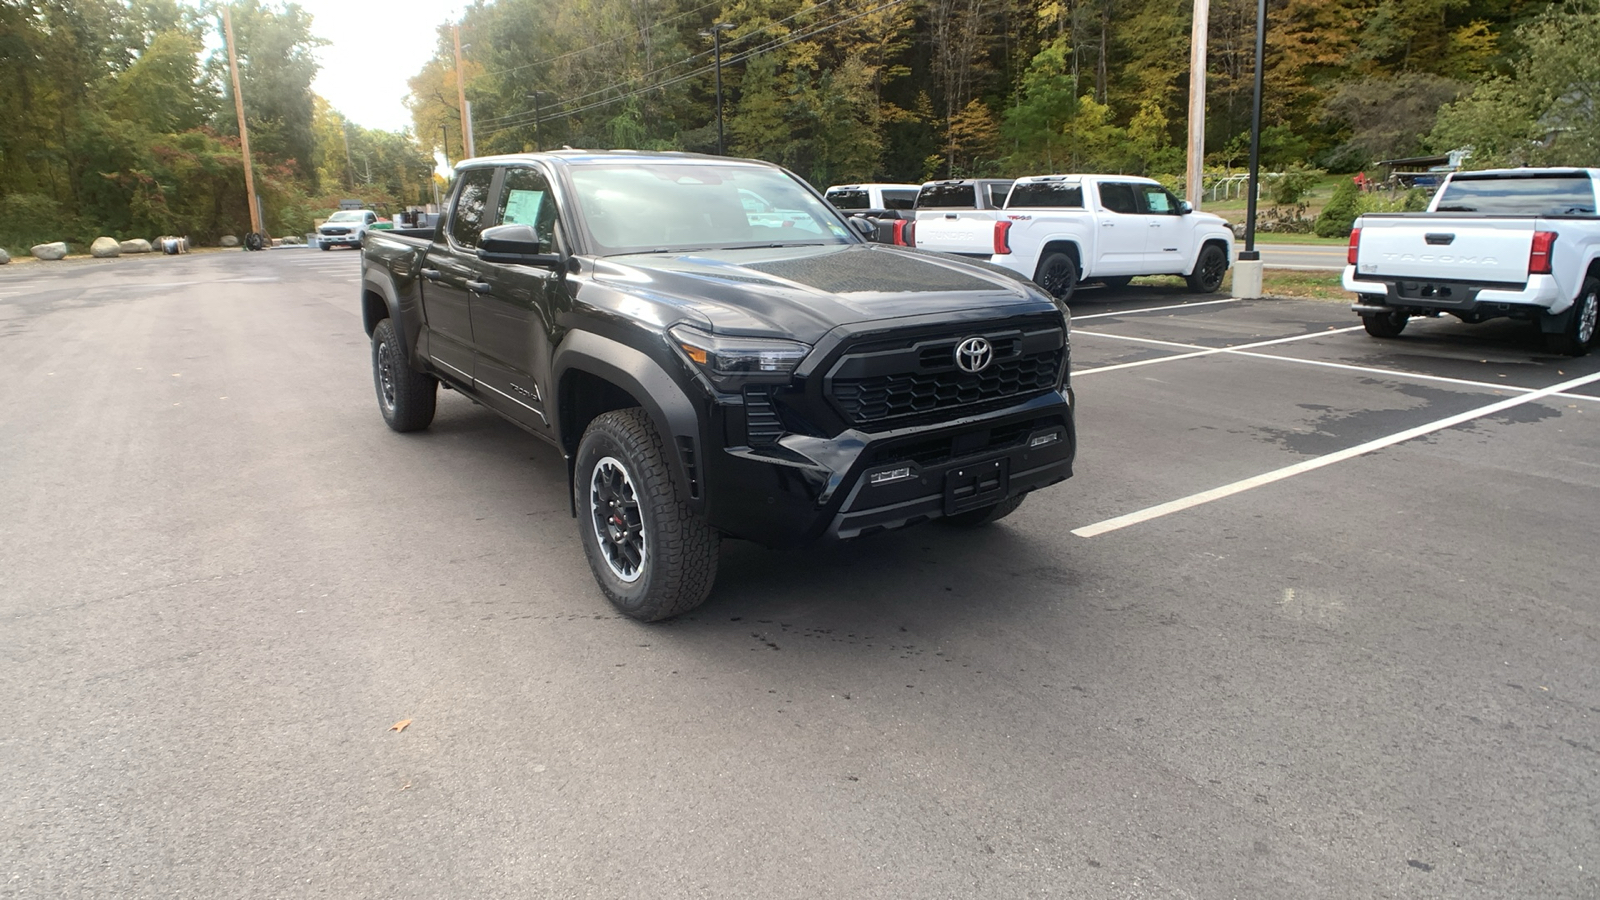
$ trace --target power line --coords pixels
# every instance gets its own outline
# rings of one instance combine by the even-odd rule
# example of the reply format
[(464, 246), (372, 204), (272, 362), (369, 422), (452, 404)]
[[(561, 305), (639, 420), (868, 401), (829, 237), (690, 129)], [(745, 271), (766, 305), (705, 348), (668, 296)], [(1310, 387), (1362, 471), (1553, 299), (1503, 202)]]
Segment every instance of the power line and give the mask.
[[(639, 34), (633, 33), (591, 45), (561, 54), (557, 56), (497, 71), (482, 73), (486, 76), (507, 74), (566, 59), (596, 49), (636, 38)], [(719, 5), (723, 0), (710, 0), (712, 1), (696, 8), (653, 23), (644, 33), (647, 34), (655, 28)]]
[[(591, 97), (599, 96), (608, 92), (619, 89), (643, 79), (649, 78), (706, 57), (710, 55), (710, 51), (702, 51), (686, 58), (657, 68), (653, 70), (631, 78), (627, 81), (616, 83), (561, 102), (561, 105), (579, 103)], [(742, 35), (734, 40), (741, 41), (770, 30), (775, 27), (786, 24), (806, 14), (831, 4), (835, 0), (820, 0), (783, 19), (768, 23)], [(500, 123), (510, 119), (530, 114), (528, 110), (523, 110), (503, 115), (484, 120), (485, 125)], [(784, 44), (774, 42), (782, 39), (774, 39), (754, 49), (760, 50), (773, 49)], [(526, 124), (531, 120), (524, 121), (507, 125), (493, 133)], [(710, 66), (688, 74), (690, 78), (710, 70)], [(674, 81), (666, 81), (652, 87), (640, 90), (648, 90), (678, 82)], [(568, 112), (551, 115), (542, 118), (560, 118), (572, 114)], [(725, 60), (724, 64), (737, 61), (742, 58), (737, 56), (731, 60)], [(870, 14), (871, 10), (860, 15)]]
[[(743, 61), (834, 29), (855, 20), (901, 4), (908, 0), (891, 0), (878, 6), (855, 14), (829, 21), (808, 31), (792, 34), (782, 39), (774, 39), (749, 50), (742, 51), (723, 61), (724, 65)], [(712, 71), (713, 65), (705, 66), (620, 95), (559, 112), (543, 114), (542, 121), (566, 118), (693, 79)], [(575, 102), (623, 87), (638, 79), (634, 79), (585, 94), (568, 102)], [(530, 118), (522, 121), (508, 123), (490, 133), (495, 134), (532, 123)], [(706, 54), (702, 53), (681, 62), (658, 69), (641, 77), (660, 73)], [(500, 117), (505, 119), (520, 115), (527, 116), (529, 111)], [(826, 1), (807, 9), (813, 9), (826, 4)]]

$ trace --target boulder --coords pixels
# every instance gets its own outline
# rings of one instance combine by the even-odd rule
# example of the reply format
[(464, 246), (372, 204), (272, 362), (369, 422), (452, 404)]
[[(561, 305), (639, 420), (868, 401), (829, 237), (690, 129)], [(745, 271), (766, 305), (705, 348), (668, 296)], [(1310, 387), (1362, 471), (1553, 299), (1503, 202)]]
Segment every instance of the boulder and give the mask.
[(120, 244), (115, 238), (104, 236), (96, 238), (90, 248), (91, 256), (98, 258), (113, 258), (119, 256), (121, 252)]
[(219, 240), (219, 245), (226, 248), (238, 247), (240, 244), (240, 239), (233, 235), (223, 235)]
[(10, 262), (10, 255), (2, 248), (0, 248), (0, 266)]
[(121, 242), (120, 247), (122, 253), (129, 254), (147, 253), (152, 252), (153, 248), (151, 243), (143, 239), (132, 239)]
[(64, 258), (69, 250), (65, 242), (52, 242), (33, 246), (30, 251), (32, 255), (41, 260), (59, 260)]
[(295, 246), (304, 244), (304, 239), (296, 235), (289, 235), (281, 238), (279, 240), (282, 245), (289, 246)]

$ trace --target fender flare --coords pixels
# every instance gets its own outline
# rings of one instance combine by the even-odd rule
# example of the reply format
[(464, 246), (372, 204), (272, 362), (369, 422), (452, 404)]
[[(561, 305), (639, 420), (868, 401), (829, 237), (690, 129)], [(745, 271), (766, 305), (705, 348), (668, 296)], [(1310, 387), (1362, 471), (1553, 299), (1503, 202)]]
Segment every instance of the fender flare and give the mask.
[(374, 316), (372, 308), (365, 300), (367, 294), (377, 294), (382, 300), (388, 317), (397, 324), (411, 366), (418, 371), (425, 371), (420, 362), (422, 354), (417, 351), (421, 324), (418, 303), (409, 304), (413, 314), (407, 315), (391, 278), (375, 274), (371, 267), (367, 267), (362, 276), (362, 313), (363, 327), (369, 338), (380, 320)]
[(1184, 274), (1184, 278), (1193, 275), (1198, 264), (1198, 261), (1206, 246), (1216, 244), (1222, 247), (1226, 261), (1226, 268), (1231, 268), (1236, 261), (1234, 249), (1234, 239), (1230, 232), (1226, 236), (1221, 232), (1212, 232), (1197, 236), (1194, 252)]
[[(575, 370), (607, 380), (633, 397), (646, 412), (662, 439), (675, 482), (685, 489), (691, 507), (698, 511), (704, 507), (703, 466), (696, 462), (702, 458), (704, 442), (700, 430), (701, 419), (694, 404), (665, 369), (645, 353), (594, 332), (571, 331), (552, 357), (552, 396), (547, 398), (559, 443), (568, 459), (569, 497), (574, 497), (576, 451), (581, 434), (569, 434), (563, 405), (565, 376)], [(685, 459), (684, 441), (691, 459)]]

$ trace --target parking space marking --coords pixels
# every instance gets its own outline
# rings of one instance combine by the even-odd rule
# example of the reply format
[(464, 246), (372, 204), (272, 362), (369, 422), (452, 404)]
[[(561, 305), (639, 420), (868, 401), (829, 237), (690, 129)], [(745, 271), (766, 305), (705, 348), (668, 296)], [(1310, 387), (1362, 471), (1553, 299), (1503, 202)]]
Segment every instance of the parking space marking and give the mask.
[[(1206, 348), (1198, 351), (1082, 370), (1072, 373), (1075, 378), (1091, 374), (1195, 358), (1223, 353), (1237, 352), (1258, 347), (1275, 345), (1330, 335), (1340, 334), (1362, 329), (1364, 325), (1356, 325), (1343, 328), (1337, 328), (1276, 339), (1218, 348)], [(1074, 330), (1073, 334), (1125, 340), (1176, 347), (1194, 347), (1194, 345), (1114, 334)]]
[(1600, 381), (1600, 373), (1594, 373), (1493, 403), (1338, 451), (1172, 501), (1075, 529), (1071, 533), (1084, 538), (1090, 538), (1185, 510), (1311, 471), (1515, 407), (1560, 394), (1577, 387)]
[[(1288, 357), (1272, 354), (1239, 350), (1238, 355), (1268, 360), (1303, 364), (1390, 377), (1436, 382), (1490, 390), (1523, 393), (1539, 390), (1503, 383), (1494, 383), (1429, 375), (1418, 373), (1326, 361)], [(1566, 393), (1552, 395), (1565, 399), (1576, 399), (1600, 402), (1600, 396)]]
[(1151, 308), (1141, 308), (1115, 312), (1096, 313), (1087, 315), (1073, 315), (1072, 320), (1077, 321), (1105, 317), (1123, 316), (1162, 311), (1219, 304), (1239, 302), (1239, 298), (1225, 298), (1223, 299), (1168, 305)]

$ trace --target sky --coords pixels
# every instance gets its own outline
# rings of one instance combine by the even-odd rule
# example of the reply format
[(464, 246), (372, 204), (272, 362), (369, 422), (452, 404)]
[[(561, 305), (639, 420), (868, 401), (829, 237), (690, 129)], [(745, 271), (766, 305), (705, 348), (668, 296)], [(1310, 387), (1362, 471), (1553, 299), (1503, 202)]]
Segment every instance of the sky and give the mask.
[(413, 125), (404, 100), (409, 91), (406, 81), (417, 73), (434, 52), (438, 25), (459, 19), (460, 11), (469, 4), (455, 0), (295, 0), (313, 17), (312, 32), (330, 43), (316, 51), (321, 67), (311, 88), (348, 119), (366, 128), (397, 132)]

